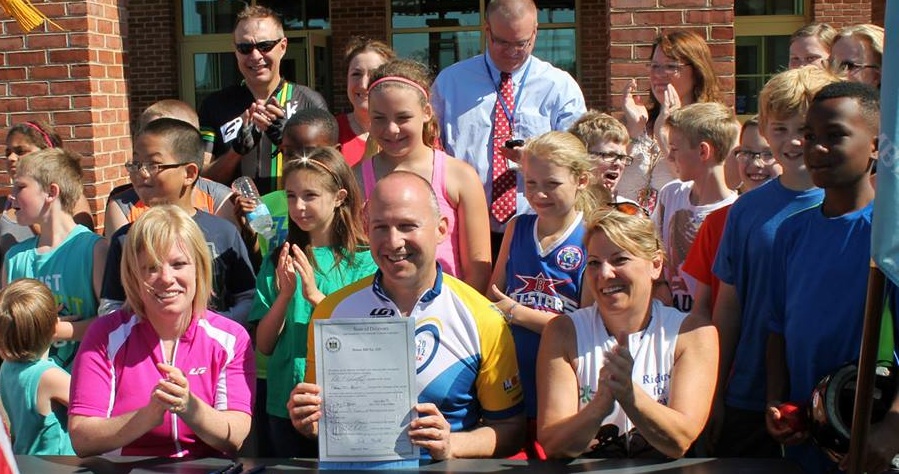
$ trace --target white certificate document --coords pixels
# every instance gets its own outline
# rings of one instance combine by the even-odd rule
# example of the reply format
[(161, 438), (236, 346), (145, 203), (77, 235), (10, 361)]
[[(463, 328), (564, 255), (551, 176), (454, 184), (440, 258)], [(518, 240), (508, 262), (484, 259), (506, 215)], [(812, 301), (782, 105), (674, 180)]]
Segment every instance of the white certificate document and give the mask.
[(419, 448), (411, 443), (409, 436), (409, 423), (418, 415), (412, 408), (417, 402), (416, 370), (414, 359), (414, 320), (407, 318), (386, 318), (382, 319), (356, 319), (316, 320), (314, 324), (316, 379), (322, 390), (323, 415), (319, 422), (319, 444), (320, 462), (358, 462), (418, 460)]

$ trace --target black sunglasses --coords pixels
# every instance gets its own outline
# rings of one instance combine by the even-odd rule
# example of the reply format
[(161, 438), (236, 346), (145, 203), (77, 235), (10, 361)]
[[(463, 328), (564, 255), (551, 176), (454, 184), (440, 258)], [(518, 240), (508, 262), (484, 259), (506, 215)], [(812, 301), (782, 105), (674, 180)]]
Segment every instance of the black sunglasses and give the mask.
[(283, 38), (273, 40), (263, 41), (255, 43), (235, 43), (236, 50), (241, 54), (246, 55), (251, 54), (254, 49), (258, 50), (262, 53), (270, 52)]

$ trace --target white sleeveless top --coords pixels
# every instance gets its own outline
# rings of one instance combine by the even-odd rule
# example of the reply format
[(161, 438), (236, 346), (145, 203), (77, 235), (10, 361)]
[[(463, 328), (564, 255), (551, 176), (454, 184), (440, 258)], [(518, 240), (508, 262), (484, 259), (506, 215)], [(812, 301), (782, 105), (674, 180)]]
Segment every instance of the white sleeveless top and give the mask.
[[(632, 380), (652, 398), (663, 405), (667, 405), (670, 390), (671, 374), (674, 365), (676, 344), (681, 325), (687, 315), (656, 300), (651, 301), (651, 320), (645, 330), (629, 335), (629, 349), (634, 362)], [(604, 363), (605, 358), (604, 354), (617, 345), (616, 339), (608, 333), (596, 306), (596, 304), (573, 312), (567, 315), (574, 322), (577, 338), (577, 348), (576, 371), (579, 388), (579, 408), (581, 409), (593, 399), (599, 385), (599, 373)], [(619, 433), (627, 433), (634, 427), (620, 405), (616, 402), (610, 415), (605, 418), (601, 425), (614, 424), (619, 428)]]

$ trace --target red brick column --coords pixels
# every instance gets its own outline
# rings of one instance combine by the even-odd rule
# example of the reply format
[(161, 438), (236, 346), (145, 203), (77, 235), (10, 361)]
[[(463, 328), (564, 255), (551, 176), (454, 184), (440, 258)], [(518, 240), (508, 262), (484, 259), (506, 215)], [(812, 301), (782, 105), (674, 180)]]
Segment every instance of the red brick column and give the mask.
[(886, 0), (872, 0), (871, 5), (871, 15), (872, 17), (871, 22), (880, 26), (884, 26), (885, 22), (885, 10)]
[[(121, 166), (131, 155), (129, 124), (128, 91), (123, 68), (123, 39), (126, 35), (127, 12), (124, 3), (113, 0), (87, 0), (83, 2), (43, 2), (36, 0), (34, 5), (66, 30), (61, 32), (45, 24), (26, 34), (4, 13), (0, 20), (0, 138), (5, 141), (6, 129), (12, 124), (38, 118), (53, 124), (64, 140), (66, 147), (83, 154), (83, 177), (85, 192), (99, 227), (103, 222), (102, 212), (111, 189), (125, 177)], [(1, 183), (8, 183), (10, 178), (3, 173)]]
[(383, 0), (331, 0), (330, 6), (332, 39), (332, 70), (334, 98), (334, 103), (330, 105), (333, 113), (351, 112), (351, 106), (346, 96), (346, 65), (343, 59), (343, 53), (352, 36), (362, 36), (383, 41), (387, 44), (391, 44), (391, 39), (387, 37), (387, 28), (390, 20), (387, 15), (387, 8)]
[(128, 0), (128, 26), (129, 33), (126, 48), (126, 76), (128, 80), (132, 121), (136, 122), (141, 111), (159, 100), (179, 98), (178, 91), (180, 73), (177, 61), (176, 28), (175, 22), (178, 7), (174, 0)]
[[(578, 28), (579, 56), (578, 60), (579, 68), (578, 82), (586, 99), (587, 107), (603, 111), (608, 111), (611, 105), (610, 100), (610, 56), (609, 37), (610, 33), (609, 16), (609, 0), (588, 1), (580, 2), (580, 8), (577, 13)], [(620, 52), (613, 49), (611, 55)]]
[(709, 45), (715, 62), (715, 68), (728, 105), (732, 105), (734, 98), (734, 27), (733, 0), (609, 0), (610, 44), (610, 67), (609, 88), (613, 110), (617, 112), (621, 110), (623, 88), (631, 78), (637, 78), (638, 88), (647, 104), (649, 83), (647, 66), (651, 53), (652, 42), (659, 34), (674, 29), (689, 29), (695, 31), (705, 38)]

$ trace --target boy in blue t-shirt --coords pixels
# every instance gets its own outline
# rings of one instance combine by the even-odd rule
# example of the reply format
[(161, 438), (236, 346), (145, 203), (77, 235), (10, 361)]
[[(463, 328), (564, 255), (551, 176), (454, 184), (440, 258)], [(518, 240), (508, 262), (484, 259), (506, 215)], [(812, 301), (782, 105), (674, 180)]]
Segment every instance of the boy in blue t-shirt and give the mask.
[(794, 430), (777, 407), (782, 402), (806, 403), (819, 379), (858, 358), (866, 297), (874, 190), (870, 179), (871, 169), (877, 157), (877, 139), (879, 131), (879, 92), (870, 86), (858, 83), (838, 82), (824, 87), (815, 96), (809, 108), (804, 129), (804, 161), (814, 184), (824, 189), (824, 198), (821, 204), (795, 214), (784, 221), (776, 234), (774, 261), (771, 274), (771, 300), (767, 357), (768, 405), (766, 420), (769, 432), (777, 440), (785, 444), (787, 457), (800, 463), (807, 472), (827, 472), (835, 466), (823, 451), (809, 441), (807, 432)]
[(768, 330), (769, 277), (772, 273), (775, 234), (783, 221), (790, 215), (819, 203), (823, 197), (823, 191), (814, 185), (803, 161), (802, 131), (808, 106), (815, 92), (839, 79), (821, 68), (809, 67), (785, 71), (774, 76), (761, 90), (759, 126), (783, 172), (780, 176), (739, 197), (729, 212), (713, 269), (720, 282), (712, 319), (719, 333), (720, 360), (718, 386), (708, 429), (715, 455), (721, 457), (781, 457), (781, 447), (768, 433), (765, 425), (766, 391), (765, 353)]

